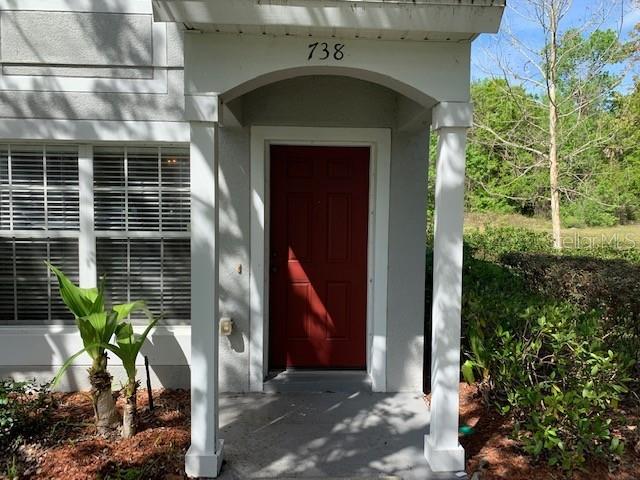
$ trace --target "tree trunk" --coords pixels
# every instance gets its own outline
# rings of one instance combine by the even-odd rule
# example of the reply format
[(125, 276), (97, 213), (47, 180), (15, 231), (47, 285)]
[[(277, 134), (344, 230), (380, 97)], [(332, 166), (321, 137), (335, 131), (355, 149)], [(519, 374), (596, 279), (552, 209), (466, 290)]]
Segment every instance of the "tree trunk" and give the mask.
[(111, 388), (112, 378), (110, 374), (106, 371), (107, 359), (106, 352), (102, 357), (94, 360), (93, 365), (89, 370), (89, 375), (91, 386), (91, 395), (94, 409), (96, 426), (99, 435), (110, 435), (120, 424)]
[(558, 13), (555, 8), (555, 4), (552, 1), (550, 15), (550, 32), (551, 38), (549, 44), (549, 69), (547, 82), (548, 86), (549, 102), (549, 155), (550, 177), (550, 192), (551, 214), (554, 248), (560, 250), (562, 248), (560, 205), (559, 177), (558, 156), (558, 123), (557, 86), (557, 77), (558, 67), (557, 63), (558, 47), (557, 41), (558, 27)]
[(555, 88), (549, 90), (554, 92), (552, 96), (550, 95), (550, 144), (549, 156), (550, 166), (551, 215), (554, 246), (555, 249), (562, 249), (561, 223), (560, 208), (559, 173), (558, 162), (558, 149), (557, 128), (558, 114), (557, 112)]
[(122, 438), (130, 438), (136, 434), (137, 424), (137, 401), (136, 397), (138, 384), (136, 380), (129, 380), (125, 389), (125, 403), (123, 411), (123, 419)]

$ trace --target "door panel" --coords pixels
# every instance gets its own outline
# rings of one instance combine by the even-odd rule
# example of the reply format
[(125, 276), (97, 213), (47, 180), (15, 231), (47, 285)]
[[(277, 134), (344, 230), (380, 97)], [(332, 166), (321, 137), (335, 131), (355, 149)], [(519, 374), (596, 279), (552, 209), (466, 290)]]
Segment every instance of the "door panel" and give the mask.
[(345, 368), (364, 368), (366, 363), (367, 231), (368, 227), (369, 147), (271, 146), (271, 209), (270, 342), (270, 367)]

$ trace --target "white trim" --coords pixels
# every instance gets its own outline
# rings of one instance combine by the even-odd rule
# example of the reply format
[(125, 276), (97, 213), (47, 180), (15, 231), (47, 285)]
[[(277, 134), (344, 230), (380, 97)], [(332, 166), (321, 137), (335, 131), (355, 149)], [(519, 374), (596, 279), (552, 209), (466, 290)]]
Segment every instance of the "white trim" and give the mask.
[(98, 142), (116, 142), (125, 143), (130, 142), (179, 143), (190, 143), (190, 128), (188, 122), (142, 121), (65, 120), (49, 119), (1, 119), (0, 124), (0, 141), (31, 141), (42, 142), (45, 138), (47, 142), (56, 141), (68, 141), (85, 143)]
[[(87, 93), (110, 93), (125, 94), (129, 93), (144, 94), (168, 94), (168, 70), (163, 68), (159, 69), (150, 66), (134, 67), (144, 69), (154, 68), (153, 78), (146, 79), (101, 78), (62, 76), (8, 75), (0, 73), (0, 90), (5, 91)], [(80, 66), (77, 68), (91, 68), (94, 66)]]
[[(18, 368), (39, 367), (59, 367), (67, 360), (69, 356), (83, 348), (82, 340), (76, 327), (72, 325), (48, 325), (44, 326), (0, 326), (0, 351), (2, 355), (0, 362), (0, 367), (14, 367)], [(150, 334), (148, 344), (143, 347), (143, 354), (149, 354), (153, 366), (177, 366), (189, 364), (191, 348), (190, 344), (191, 326), (158, 326)], [(74, 363), (74, 367), (91, 366), (91, 359), (84, 353)], [(110, 356), (109, 365), (121, 365), (121, 361), (114, 356)], [(140, 334), (145, 329), (145, 325), (137, 325), (133, 329)], [(142, 355), (137, 358), (137, 365), (143, 365), (144, 361)]]
[(80, 225), (79, 244), (79, 279), (80, 287), (85, 288), (93, 288), (97, 286), (96, 243), (96, 237), (94, 227), (94, 223), (93, 156), (93, 147), (89, 145), (80, 145), (78, 155), (79, 199), (79, 219)]
[(436, 132), (443, 128), (471, 128), (473, 125), (473, 105), (468, 102), (441, 102), (432, 109), (432, 122), (433, 130)]
[(268, 208), (269, 144), (336, 145), (364, 145), (371, 147), (371, 175), (369, 233), (368, 264), (367, 327), (367, 369), (372, 379), (373, 391), (386, 392), (387, 290), (389, 215), (391, 145), (391, 132), (387, 129), (363, 128), (289, 127), (266, 127), (256, 126), (251, 128), (251, 262), (250, 301), (251, 309), (250, 320), (249, 375), (251, 391), (262, 391), (268, 367), (268, 282), (266, 273), (268, 269)]
[(102, 13), (143, 14), (152, 14), (151, 4), (149, 0), (0, 0), (0, 11), (4, 10), (39, 11), (74, 12)]
[(168, 67), (168, 56), (167, 23), (152, 23), (152, 37), (153, 59), (153, 67)]

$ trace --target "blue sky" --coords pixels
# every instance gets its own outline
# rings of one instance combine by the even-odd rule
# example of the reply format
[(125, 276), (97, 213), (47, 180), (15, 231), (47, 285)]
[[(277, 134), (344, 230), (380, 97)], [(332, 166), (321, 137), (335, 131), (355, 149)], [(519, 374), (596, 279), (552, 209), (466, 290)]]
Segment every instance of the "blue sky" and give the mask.
[[(494, 75), (500, 75), (500, 69), (495, 59), (496, 55), (509, 61), (515, 66), (524, 63), (517, 50), (511, 47), (508, 40), (509, 32), (517, 37), (519, 41), (537, 50), (543, 46), (544, 42), (539, 26), (525, 18), (520, 9), (526, 3), (521, 0), (510, 0), (503, 19), (501, 34), (495, 35), (483, 35), (473, 43), (472, 70), (472, 76), (474, 80)], [(587, 24), (588, 19), (594, 19), (594, 12), (599, 11), (603, 1), (609, 10), (605, 20), (603, 18), (602, 28), (611, 28), (615, 30), (619, 30), (623, 38), (627, 38), (629, 34), (640, 20), (640, 3), (633, 4), (632, 0), (624, 0), (624, 4), (611, 7), (615, 2), (611, 0), (574, 0), (571, 9), (561, 25), (562, 30)], [(631, 74), (629, 80), (626, 84), (631, 84)]]

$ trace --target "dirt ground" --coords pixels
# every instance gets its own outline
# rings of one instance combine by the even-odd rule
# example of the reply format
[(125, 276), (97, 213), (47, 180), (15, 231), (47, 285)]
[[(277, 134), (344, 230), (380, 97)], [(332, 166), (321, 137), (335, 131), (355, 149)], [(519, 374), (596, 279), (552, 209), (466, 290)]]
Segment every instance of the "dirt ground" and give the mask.
[[(18, 478), (79, 480), (98, 479), (154, 479), (173, 480), (185, 478), (183, 470), (184, 455), (189, 444), (189, 392), (177, 390), (154, 391), (155, 410), (149, 413), (146, 391), (142, 390), (138, 398), (141, 412), (139, 433), (133, 439), (123, 440), (119, 438), (105, 439), (95, 437), (92, 422), (93, 413), (89, 398), (83, 393), (57, 395), (58, 406), (41, 434), (22, 446), (17, 454), (0, 453), (0, 479), (12, 471), (18, 474)], [(483, 474), (482, 480), (502, 479), (507, 480), (541, 480), (568, 478), (563, 473), (543, 465), (532, 464), (509, 437), (511, 426), (508, 420), (485, 408), (473, 387), (463, 384), (461, 388), (461, 423), (474, 427), (474, 433), (460, 439), (468, 455), (467, 471), (470, 475), (477, 471), (481, 460), (489, 463)], [(631, 446), (614, 470), (610, 471), (604, 465), (590, 464), (586, 472), (577, 472), (568, 477), (574, 480), (636, 480), (640, 479), (640, 454)], [(620, 433), (631, 442), (637, 441), (637, 432), (633, 429)]]

